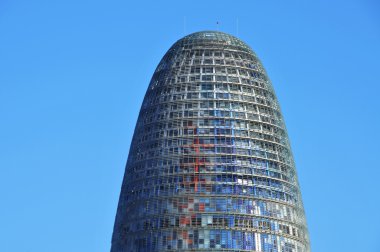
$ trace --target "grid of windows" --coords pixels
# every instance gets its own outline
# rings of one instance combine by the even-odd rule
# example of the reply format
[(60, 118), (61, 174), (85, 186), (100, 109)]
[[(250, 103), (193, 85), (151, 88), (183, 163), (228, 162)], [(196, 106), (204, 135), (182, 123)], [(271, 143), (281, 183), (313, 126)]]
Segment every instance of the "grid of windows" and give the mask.
[(161, 60), (153, 76), (144, 99), (134, 134), (128, 159), (116, 218), (111, 252), (140, 251), (260, 251), (303, 252), (310, 251), (306, 223), (294, 164), (284, 123), (274, 91), (262, 65), (251, 49), (239, 39), (221, 32), (199, 32), (187, 36), (175, 43)]

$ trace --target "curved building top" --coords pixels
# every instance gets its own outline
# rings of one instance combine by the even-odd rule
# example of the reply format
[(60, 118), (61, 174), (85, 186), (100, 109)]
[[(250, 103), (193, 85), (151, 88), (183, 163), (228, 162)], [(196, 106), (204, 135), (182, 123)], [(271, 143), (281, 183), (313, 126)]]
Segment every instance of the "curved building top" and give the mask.
[(182, 38), (176, 42), (173, 46), (174, 47), (179, 44), (196, 44), (204, 42), (213, 42), (217, 44), (221, 44), (235, 46), (239, 47), (245, 51), (253, 53), (252, 49), (245, 43), (241, 40), (237, 38), (236, 37), (226, 33), (218, 31), (199, 31), (201, 32), (196, 32), (188, 35)]

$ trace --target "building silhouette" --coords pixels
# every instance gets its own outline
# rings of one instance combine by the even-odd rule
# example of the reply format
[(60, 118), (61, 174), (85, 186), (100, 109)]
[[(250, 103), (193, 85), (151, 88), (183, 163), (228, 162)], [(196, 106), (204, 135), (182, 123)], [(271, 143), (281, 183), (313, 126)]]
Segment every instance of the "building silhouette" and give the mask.
[(155, 70), (144, 99), (136, 126), (126, 166), (112, 238), (112, 252), (169, 251), (238, 251), (305, 252), (310, 251), (308, 234), (300, 191), (295, 167), (282, 114), (271, 83), (259, 59), (249, 46), (235, 37), (221, 32), (205, 31), (191, 34), (177, 41), (167, 52)]

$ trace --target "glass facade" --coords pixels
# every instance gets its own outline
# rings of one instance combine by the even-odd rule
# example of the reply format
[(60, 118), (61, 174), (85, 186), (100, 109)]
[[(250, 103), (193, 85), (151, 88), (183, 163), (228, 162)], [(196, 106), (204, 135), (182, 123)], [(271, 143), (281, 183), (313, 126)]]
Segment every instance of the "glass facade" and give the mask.
[(112, 240), (111, 252), (170, 251), (237, 251), (304, 252), (310, 251), (306, 222), (294, 163), (281, 111), (272, 86), (260, 61), (250, 47), (236, 37), (220, 32), (206, 31), (191, 34), (177, 41), (164, 56), (154, 73), (144, 99), (132, 141), (121, 191)]

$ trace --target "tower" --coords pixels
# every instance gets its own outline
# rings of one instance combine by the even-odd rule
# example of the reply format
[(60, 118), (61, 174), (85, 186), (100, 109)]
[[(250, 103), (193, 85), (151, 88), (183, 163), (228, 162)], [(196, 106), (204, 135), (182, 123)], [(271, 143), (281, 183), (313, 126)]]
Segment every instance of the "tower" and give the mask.
[(277, 99), (269, 79), (260, 61), (250, 47), (237, 38), (222, 32), (206, 31), (191, 34), (177, 41), (167, 52), (155, 70), (144, 99), (136, 126), (125, 171), (114, 228), (111, 252), (192, 251), (222, 251), (309, 252), (309, 240), (298, 180), (285, 126)]

